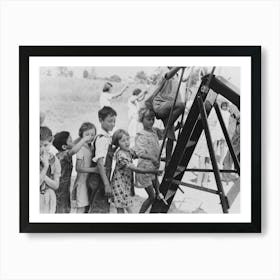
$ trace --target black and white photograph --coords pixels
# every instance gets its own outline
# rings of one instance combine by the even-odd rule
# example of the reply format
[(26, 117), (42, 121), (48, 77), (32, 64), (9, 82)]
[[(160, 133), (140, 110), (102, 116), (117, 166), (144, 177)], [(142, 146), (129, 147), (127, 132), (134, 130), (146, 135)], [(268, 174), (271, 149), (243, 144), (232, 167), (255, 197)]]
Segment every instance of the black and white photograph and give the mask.
[[(240, 67), (197, 67), (193, 66), (179, 67), (61, 67), (40, 67), (40, 213), (201, 213), (240, 213), (239, 183), (240, 135), (240, 114), (239, 107)], [(198, 95), (214, 95), (207, 98), (203, 109), (208, 116), (208, 130), (201, 126), (199, 135), (190, 135), (189, 140), (184, 138), (195, 126), (195, 121), (202, 123), (203, 117), (197, 107)], [(163, 177), (170, 163), (174, 170), (170, 171), (173, 175), (166, 176), (165, 180), (177, 175), (183, 183), (176, 182), (165, 190), (160, 190)], [(220, 92), (208, 89), (211, 79), (224, 89)], [(235, 193), (229, 206), (225, 196), (229, 192)], [(184, 163), (174, 161), (184, 154), (187, 158)], [(196, 110), (196, 116), (188, 115), (191, 110)], [(230, 153), (229, 144), (235, 153)], [(186, 167), (191, 170), (180, 170)], [(180, 138), (185, 140), (184, 144)]]
[[(83, 47), (76, 49), (78, 55), (67, 56), (67, 48), (46, 47), (45, 51), (58, 52), (56, 56), (32, 56), (32, 48), (22, 46), (21, 50), (23, 55), (26, 50), (31, 52), (29, 59), (29, 127), (31, 135), (29, 139), (30, 167), (34, 176), (30, 176), (29, 203), (30, 222), (49, 223), (120, 223), (140, 223), (167, 223), (211, 223), (228, 224), (252, 222), (252, 199), (251, 156), (258, 155), (258, 147), (253, 148), (251, 144), (251, 113), (258, 114), (257, 110), (251, 110), (251, 78), (255, 71), (258, 76), (257, 65), (252, 66), (249, 54), (258, 55), (259, 47), (226, 49), (229, 55), (214, 56), (208, 48), (200, 48), (205, 51), (204, 56), (191, 55), (191, 47), (179, 48), (180, 54), (172, 57), (175, 47), (158, 48), (162, 53), (155, 52), (156, 48), (142, 47), (136, 48), (120, 47), (116, 50), (127, 54), (128, 48), (134, 55), (114, 55), (114, 47), (91, 49), (92, 56), (88, 57), (82, 53)], [(35, 160), (36, 154), (40, 159), (39, 165)], [(40, 47), (34, 47), (33, 51), (41, 51)], [(217, 48), (212, 47), (212, 51), (217, 52)], [(34, 133), (40, 134), (39, 140)], [(35, 188), (36, 181), (41, 183)], [(65, 49), (65, 55), (59, 55)]]

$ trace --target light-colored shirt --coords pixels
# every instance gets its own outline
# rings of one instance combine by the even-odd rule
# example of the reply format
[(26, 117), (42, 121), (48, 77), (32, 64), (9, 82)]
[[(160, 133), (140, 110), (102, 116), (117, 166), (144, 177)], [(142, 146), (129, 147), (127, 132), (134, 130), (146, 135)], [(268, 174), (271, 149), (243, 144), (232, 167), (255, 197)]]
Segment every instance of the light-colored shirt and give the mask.
[(106, 92), (102, 92), (99, 99), (100, 107), (101, 108), (105, 107), (103, 106), (109, 106), (110, 108), (111, 104), (111, 101), (112, 97), (111, 93)]
[(102, 129), (100, 134), (97, 135), (96, 137), (97, 137), (95, 141), (95, 156), (92, 160), (93, 162), (97, 162), (99, 160), (97, 159), (103, 158), (104, 160), (104, 165), (107, 154), (108, 148), (112, 141), (111, 135), (109, 133)]

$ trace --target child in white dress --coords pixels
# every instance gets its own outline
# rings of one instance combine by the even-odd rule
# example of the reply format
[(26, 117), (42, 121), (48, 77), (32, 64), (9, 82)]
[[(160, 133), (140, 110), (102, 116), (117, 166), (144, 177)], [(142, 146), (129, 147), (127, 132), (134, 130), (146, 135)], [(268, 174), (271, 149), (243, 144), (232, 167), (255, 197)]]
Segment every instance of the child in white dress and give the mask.
[(89, 173), (87, 172), (91, 165), (92, 153), (90, 144), (94, 140), (96, 133), (96, 128), (94, 124), (87, 122), (83, 123), (79, 130), (79, 137), (82, 138), (90, 136), (89, 140), (84, 144), (76, 155), (76, 166), (77, 176), (73, 188), (72, 193), (73, 207), (75, 213), (85, 213), (86, 206), (89, 206), (89, 202), (87, 186), (86, 182)]

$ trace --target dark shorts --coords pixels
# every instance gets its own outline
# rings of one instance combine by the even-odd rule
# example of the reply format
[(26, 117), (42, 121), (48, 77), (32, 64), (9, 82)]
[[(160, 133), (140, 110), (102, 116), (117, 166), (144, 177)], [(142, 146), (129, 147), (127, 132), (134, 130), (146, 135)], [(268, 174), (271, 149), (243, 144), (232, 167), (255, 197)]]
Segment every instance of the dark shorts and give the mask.
[(91, 175), (90, 173), (87, 179), (87, 184), (89, 200), (89, 213), (109, 213), (110, 207), (110, 203), (108, 202), (108, 198), (105, 194), (105, 189), (102, 178), (99, 174), (92, 173)]

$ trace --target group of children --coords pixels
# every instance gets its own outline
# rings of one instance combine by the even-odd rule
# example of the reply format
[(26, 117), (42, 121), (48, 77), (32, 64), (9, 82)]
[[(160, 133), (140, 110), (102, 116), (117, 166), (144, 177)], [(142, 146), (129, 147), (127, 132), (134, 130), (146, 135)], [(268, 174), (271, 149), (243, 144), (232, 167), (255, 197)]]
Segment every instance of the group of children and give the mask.
[[(157, 176), (161, 173), (159, 169), (159, 141), (164, 131), (153, 127), (155, 116), (152, 110), (144, 107), (139, 110), (139, 120), (143, 125), (143, 129), (136, 135), (134, 148), (130, 148), (130, 137), (127, 131), (123, 129), (116, 130), (111, 137), (110, 133), (114, 129), (117, 115), (116, 111), (107, 105), (98, 111), (98, 116), (101, 127), (101, 131), (97, 133), (95, 125), (89, 122), (83, 123), (79, 130), (79, 138), (73, 142), (70, 132), (64, 131), (58, 132), (53, 136), (51, 130), (45, 126), (40, 126), (40, 213), (109, 213), (111, 201), (116, 208), (118, 213), (133, 213), (133, 203), (134, 187), (144, 188), (149, 197), (143, 202), (139, 212), (144, 214), (151, 205), (157, 196), (159, 196)], [(77, 175), (72, 189), (70, 188), (73, 165), (72, 158), (76, 153), (76, 167)], [(139, 158), (137, 166), (132, 163), (135, 158)], [(112, 170), (113, 156), (116, 162), (114, 170)]]
[[(166, 165), (168, 165), (171, 157), (175, 135), (175, 122), (183, 113), (187, 104), (186, 99), (186, 84), (192, 72), (191, 67), (168, 67), (168, 70), (147, 98), (147, 91), (143, 92), (139, 89), (135, 89), (128, 101), (129, 107), (129, 130), (131, 135), (125, 130), (117, 129), (111, 137), (110, 133), (114, 130), (117, 114), (111, 106), (111, 100), (122, 95), (129, 86), (125, 86), (119, 93), (111, 93), (113, 84), (106, 82), (100, 97), (100, 109), (97, 114), (101, 127), (101, 131), (97, 133), (95, 125), (89, 122), (83, 123), (79, 130), (79, 138), (73, 141), (69, 132), (63, 131), (53, 135), (48, 127), (40, 126), (40, 213), (67, 213), (71, 212), (80, 213), (110, 213), (110, 202), (114, 203), (118, 213), (133, 212), (133, 203), (134, 187), (144, 188), (149, 197), (143, 202), (139, 212), (144, 214), (156, 198), (163, 199), (158, 189), (159, 185), (158, 178), (160, 161), (160, 147), (159, 142), (163, 137), (165, 130), (153, 127), (156, 117), (162, 121), (166, 130), (167, 141), (166, 146)], [(216, 154), (220, 167), (222, 167), (225, 155), (225, 140), (220, 130), (213, 126), (211, 131), (217, 134), (213, 139)], [(205, 168), (210, 162), (206, 141), (202, 139), (198, 144), (196, 151), (199, 161), (199, 168)], [(228, 129), (230, 115), (227, 102), (221, 102), (221, 114)], [(77, 176), (70, 194), (72, 168), (72, 157), (76, 153), (76, 166)], [(208, 173), (201, 173), (196, 180), (198, 185), (207, 186), (208, 178)], [(228, 154), (225, 166), (232, 166), (232, 161)], [(236, 149), (239, 150), (239, 133), (236, 133)], [(112, 170), (113, 157), (116, 164), (114, 170)], [(139, 121), (144, 127), (138, 131)], [(134, 159), (138, 159), (137, 166), (133, 165)], [(144, 103), (143, 107), (138, 106), (140, 101)], [(130, 147), (131, 142), (135, 142), (133, 148)], [(57, 149), (55, 153), (52, 145)], [(182, 85), (178, 88), (181, 79)], [(183, 124), (179, 123), (179, 128)]]

